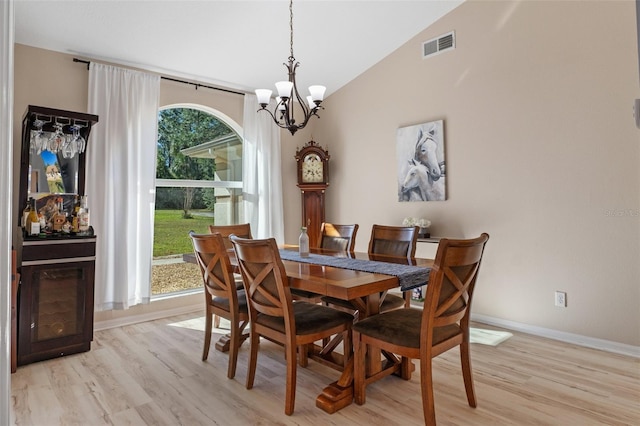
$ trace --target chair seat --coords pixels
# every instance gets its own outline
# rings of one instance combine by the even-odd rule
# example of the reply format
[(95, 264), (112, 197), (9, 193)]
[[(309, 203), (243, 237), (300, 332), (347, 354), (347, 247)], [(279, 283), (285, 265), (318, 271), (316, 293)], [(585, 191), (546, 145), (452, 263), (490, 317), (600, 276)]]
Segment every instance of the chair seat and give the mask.
[[(401, 308), (405, 306), (405, 301), (402, 297), (391, 294), (387, 294), (384, 299), (380, 308), (380, 312), (386, 312), (392, 310)], [(321, 300), (325, 303), (329, 305), (333, 305), (341, 307), (346, 309), (355, 310), (355, 308), (349, 301), (331, 297), (327, 296), (323, 296)]]
[[(293, 302), (294, 319), (296, 324), (296, 335), (302, 335), (313, 334), (337, 326), (346, 322), (350, 322), (354, 319), (351, 314), (339, 311), (324, 306), (302, 302)], [(256, 321), (257, 323), (285, 334), (284, 317), (275, 317), (263, 314), (259, 314)]]
[(385, 312), (405, 307), (405, 301), (403, 297), (392, 294), (387, 293), (384, 299), (380, 308), (380, 312)]
[[(241, 290), (237, 290), (238, 300), (238, 309), (240, 313), (248, 313), (248, 308), (245, 291), (244, 289), (239, 289)], [(224, 310), (228, 312), (230, 311), (230, 303), (228, 298), (216, 297), (212, 300), (211, 304), (216, 307)]]
[[(397, 345), (405, 347), (418, 348), (420, 347), (421, 324), (423, 312), (418, 309), (409, 308), (395, 310), (372, 316), (353, 324), (353, 330), (365, 335)], [(434, 328), (434, 345), (462, 333), (462, 329), (456, 324)]]

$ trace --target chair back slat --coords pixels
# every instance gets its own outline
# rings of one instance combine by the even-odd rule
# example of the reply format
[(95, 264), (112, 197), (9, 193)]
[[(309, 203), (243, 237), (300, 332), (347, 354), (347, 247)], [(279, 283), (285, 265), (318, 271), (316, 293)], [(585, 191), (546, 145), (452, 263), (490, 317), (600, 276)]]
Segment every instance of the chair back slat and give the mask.
[(328, 223), (322, 223), (320, 232), (319, 247), (324, 249), (349, 252), (354, 252), (356, 235), (359, 227), (359, 224), (343, 225)]
[(373, 224), (368, 250), (369, 254), (373, 254), (393, 256), (399, 256), (409, 258), (414, 258), (416, 249), (419, 227), (386, 226)]
[(230, 235), (235, 235), (242, 238), (251, 239), (252, 237), (250, 225), (248, 222), (243, 224), (225, 225), (209, 225), (209, 233), (220, 233), (224, 240), (225, 246), (228, 250), (232, 250), (233, 248), (229, 238)]
[[(466, 240), (458, 240), (442, 239), (439, 244), (434, 264), (427, 287), (423, 316), (423, 330), (427, 332), (422, 339), (430, 340), (432, 333), (429, 324), (433, 327), (440, 327), (453, 324), (458, 324), (462, 321), (468, 321), (473, 293), (479, 270), (485, 245), (489, 237), (486, 233), (477, 238)], [(428, 347), (432, 342), (422, 342), (420, 347)]]

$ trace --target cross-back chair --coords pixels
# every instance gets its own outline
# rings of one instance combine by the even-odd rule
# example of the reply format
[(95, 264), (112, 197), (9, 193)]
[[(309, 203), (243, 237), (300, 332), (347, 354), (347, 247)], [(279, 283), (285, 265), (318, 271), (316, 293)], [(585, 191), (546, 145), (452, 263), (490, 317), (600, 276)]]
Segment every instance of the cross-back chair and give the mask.
[[(242, 223), (244, 224), (220, 225), (208, 225), (209, 233), (219, 233), (223, 238), (226, 249), (232, 251), (233, 249), (232, 245), (228, 237), (233, 234), (243, 238), (252, 238), (251, 228), (249, 223)], [(234, 274), (234, 278), (236, 283), (236, 287), (240, 289), (243, 288), (242, 281), (240, 274)], [(220, 318), (216, 315), (214, 315), (214, 327), (218, 328), (220, 325)]]
[(358, 224), (350, 224), (346, 225), (329, 223), (323, 222), (320, 231), (319, 248), (353, 253), (355, 246), (356, 236), (359, 226)]
[[(484, 233), (477, 238), (466, 240), (441, 239), (427, 287), (423, 310), (411, 308), (391, 311), (370, 317), (353, 324), (354, 353), (354, 396), (357, 404), (364, 404), (366, 397), (365, 391), (367, 385), (398, 370), (403, 378), (410, 379), (412, 358), (420, 359), (420, 376), (424, 417), (427, 425), (436, 425), (432, 376), (432, 358), (460, 345), (462, 372), (468, 403), (472, 408), (477, 406), (473, 382), (470, 355), (469, 329), (471, 302), (485, 246), (490, 235)], [(370, 377), (366, 377), (365, 360), (367, 346), (377, 347), (386, 352), (385, 356), (394, 365)]]
[[(372, 255), (395, 257), (402, 257), (406, 259), (410, 259), (415, 258), (419, 227), (415, 226), (390, 226), (373, 224), (371, 234), (369, 242), (368, 253)], [(390, 310), (410, 307), (411, 291), (404, 291), (402, 297), (392, 294), (388, 294), (382, 299), (382, 303), (380, 307), (380, 312), (385, 312)]]
[(229, 250), (233, 250), (233, 247), (229, 239), (229, 235), (234, 235), (238, 236), (242, 238), (246, 238), (251, 239), (252, 237), (251, 228), (249, 223), (243, 223), (245, 224), (222, 225), (209, 225), (209, 233), (219, 233), (224, 239), (225, 247)]
[[(299, 301), (293, 302), (285, 269), (280, 257), (277, 245), (274, 238), (253, 240), (230, 236), (242, 274), (249, 307), (250, 329), (250, 353), (246, 384), (247, 390), (253, 387), (256, 368), (260, 336), (284, 345), (287, 366), (286, 381), (285, 414), (290, 415), (294, 412), (297, 364), (296, 359), (296, 350), (300, 346), (300, 356), (306, 357), (307, 345), (340, 333), (344, 336), (345, 348), (351, 348), (351, 329), (352, 319), (351, 315), (323, 306)], [(344, 358), (345, 364), (350, 355), (347, 351)]]
[(229, 356), (228, 371), (228, 378), (233, 378), (235, 374), (239, 347), (248, 336), (244, 331), (248, 323), (249, 317), (247, 304), (244, 289), (238, 290), (233, 274), (227, 250), (224, 243), (225, 239), (219, 233), (209, 234), (195, 234), (192, 230), (190, 234), (197, 263), (200, 269), (205, 290), (204, 290), (206, 314), (205, 321), (205, 336), (202, 360), (207, 360), (211, 341), (213, 315), (225, 318), (230, 322)]

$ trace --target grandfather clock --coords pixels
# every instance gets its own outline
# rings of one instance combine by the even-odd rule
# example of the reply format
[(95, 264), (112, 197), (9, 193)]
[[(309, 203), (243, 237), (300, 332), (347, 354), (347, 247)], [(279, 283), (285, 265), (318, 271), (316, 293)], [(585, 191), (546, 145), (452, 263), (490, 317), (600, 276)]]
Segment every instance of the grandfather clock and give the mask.
[(325, 191), (329, 184), (329, 171), (328, 162), (330, 158), (330, 154), (314, 141), (312, 139), (300, 149), (296, 150), (295, 158), (297, 162), (297, 186), (301, 189), (302, 205), (302, 226), (306, 226), (309, 237), (310, 247), (318, 247), (319, 243), (319, 236), (321, 224), (325, 221)]

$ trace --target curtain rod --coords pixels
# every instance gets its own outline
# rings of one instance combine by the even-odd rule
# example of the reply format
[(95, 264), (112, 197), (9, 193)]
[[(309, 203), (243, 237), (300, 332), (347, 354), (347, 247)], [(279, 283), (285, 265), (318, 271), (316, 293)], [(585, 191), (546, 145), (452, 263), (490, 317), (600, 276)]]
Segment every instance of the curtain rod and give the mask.
[[(166, 80), (186, 84), (195, 86), (196, 90), (200, 87), (205, 88), (221, 91), (229, 93), (236, 94), (244, 96), (245, 93), (228, 89), (196, 83), (178, 79), (162, 76), (159, 78)], [(87, 65), (87, 70), (89, 69), (90, 61), (88, 61), (76, 58), (73, 58), (73, 62), (82, 63)]]

